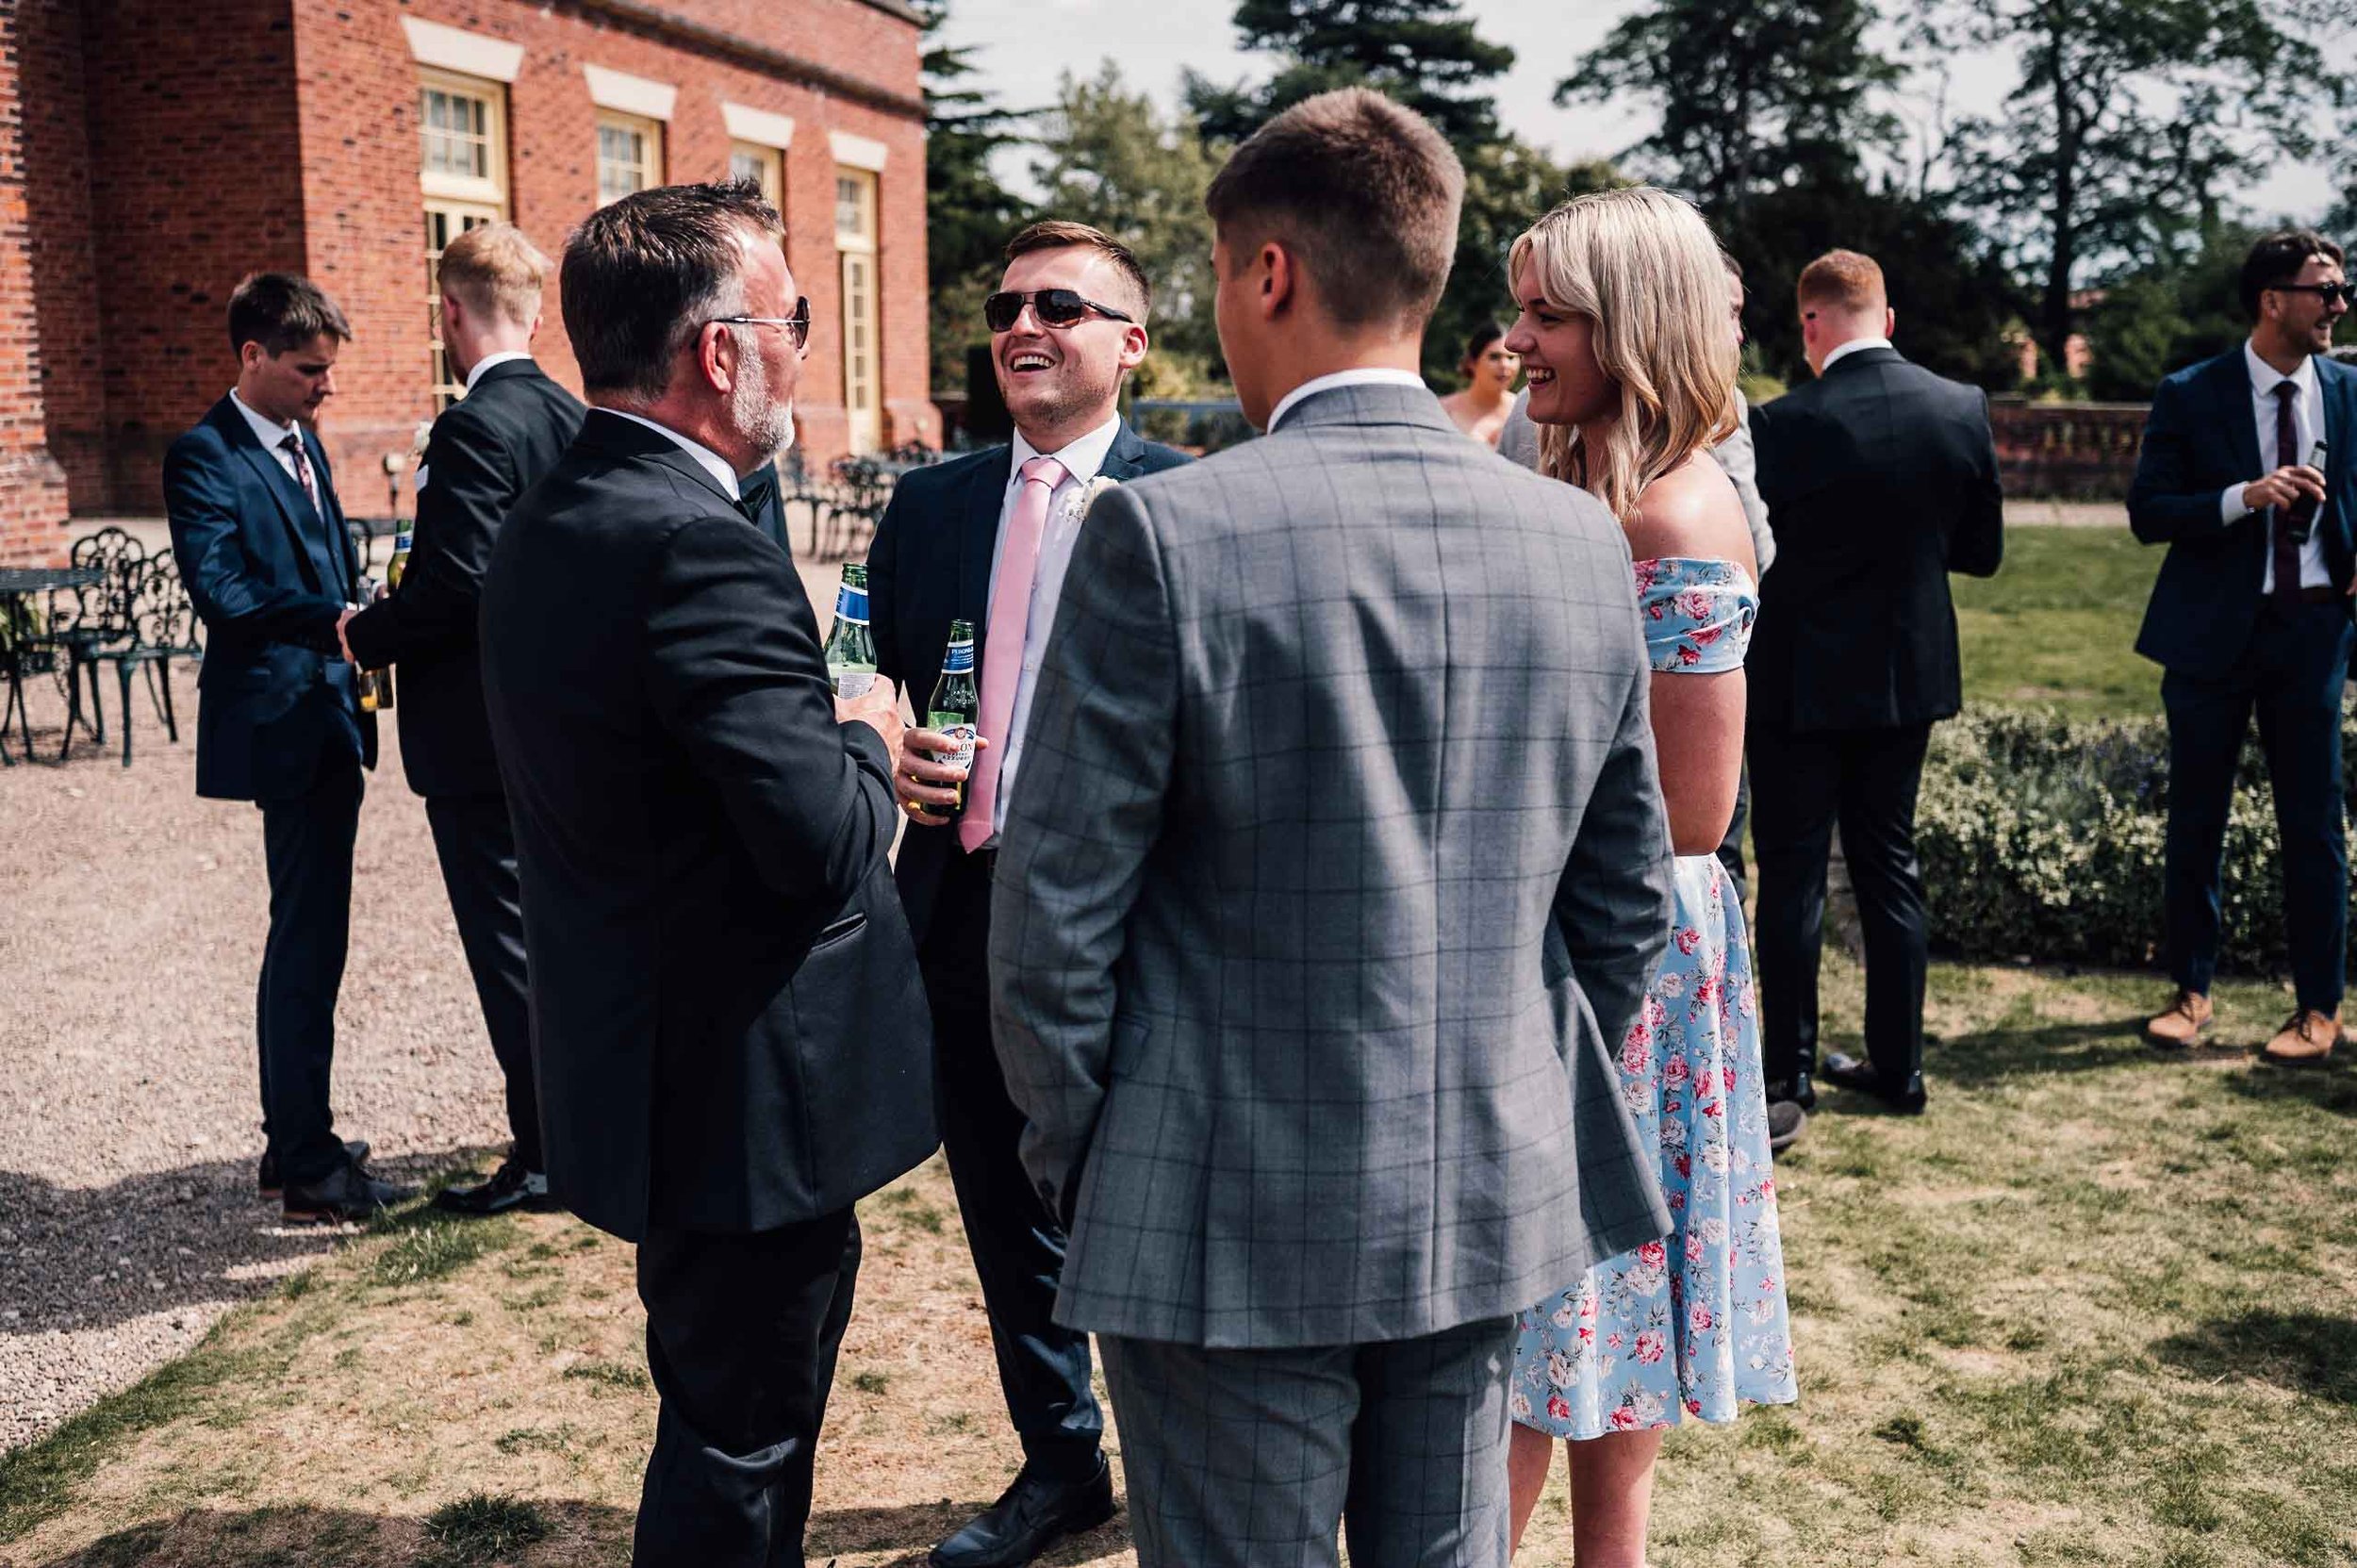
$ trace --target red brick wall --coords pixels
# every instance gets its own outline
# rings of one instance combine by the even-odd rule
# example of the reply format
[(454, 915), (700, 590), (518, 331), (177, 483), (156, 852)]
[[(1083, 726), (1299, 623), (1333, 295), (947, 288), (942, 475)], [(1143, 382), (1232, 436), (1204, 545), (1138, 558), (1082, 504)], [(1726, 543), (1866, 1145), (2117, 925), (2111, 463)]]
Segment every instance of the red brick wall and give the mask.
[[(416, 421), (430, 416), (414, 67), (399, 17), (405, 14), (523, 44), (525, 62), (507, 93), (511, 216), (552, 257), (596, 199), (594, 106), (581, 67), (588, 63), (672, 84), (680, 91), (666, 134), (666, 177), (677, 181), (724, 176), (730, 146), (720, 109), (723, 99), (794, 117), (797, 130), (784, 160), (790, 264), (816, 320), (798, 402), (806, 447), (822, 458), (844, 450), (839, 292), (833, 239), (833, 168), (827, 132), (837, 128), (882, 141), (890, 149), (880, 187), (886, 440), (939, 437), (927, 391), (922, 126), (911, 120), (614, 25), (562, 1), (545, 8), (502, 0), (410, 0), (406, 5), (353, 7), (336, 0), (294, 0), (308, 268), (349, 313), (356, 335), (339, 360), (338, 392), (321, 421), (348, 509), (380, 514), (386, 503), (382, 456), (408, 453)], [(919, 93), (917, 29), (855, 0), (668, 0), (671, 12), (813, 61), (912, 99)], [(579, 390), (553, 287), (536, 353), (552, 372)]]
[(62, 91), (78, 77), (78, 39), (71, 13), (53, 0), (25, 0), (0, 13), (0, 565), (46, 564), (60, 557), (69, 536), (64, 524), (68, 504), (67, 474), (51, 451), (50, 410), (44, 381), (52, 371), (49, 344), (44, 339), (35, 211), (48, 204), (28, 155), (44, 144)]

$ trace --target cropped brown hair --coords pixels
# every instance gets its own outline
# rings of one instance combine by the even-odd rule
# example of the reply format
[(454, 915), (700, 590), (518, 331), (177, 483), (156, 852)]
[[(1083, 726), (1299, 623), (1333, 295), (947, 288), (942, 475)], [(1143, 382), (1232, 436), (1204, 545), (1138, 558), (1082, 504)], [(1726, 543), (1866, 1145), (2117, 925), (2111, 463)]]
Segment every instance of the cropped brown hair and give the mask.
[(1809, 262), (1800, 274), (1796, 292), (1802, 305), (1830, 305), (1849, 315), (1887, 308), (1887, 298), (1883, 271), (1871, 257), (1854, 251), (1836, 249)]
[(233, 349), (240, 354), (245, 341), (258, 341), (269, 355), (276, 356), (305, 346), (323, 334), (342, 343), (353, 337), (348, 321), (335, 302), (308, 278), (286, 272), (259, 272), (245, 276), (232, 292), (227, 311), (229, 335)]
[(644, 400), (659, 399), (668, 386), (674, 360), (705, 321), (744, 309), (743, 241), (748, 232), (775, 243), (783, 239), (782, 220), (755, 184), (747, 182), (663, 186), (635, 192), (589, 214), (567, 244), (560, 279), (562, 315), (587, 393)]
[(457, 297), (470, 310), (496, 314), (517, 324), (528, 323), (539, 310), (550, 262), (513, 223), (496, 223), (478, 226), (452, 239), (440, 256), (437, 276), (441, 293)]
[(1111, 258), (1134, 294), (1128, 304), (1134, 305), (1139, 322), (1144, 322), (1150, 313), (1152, 299), (1151, 284), (1132, 251), (1113, 237), (1090, 225), (1067, 220), (1047, 220), (1026, 226), (1009, 241), (1004, 254), (1007, 262), (1038, 251), (1079, 247), (1095, 250)]
[(1362, 87), (1314, 95), (1274, 118), (1237, 148), (1209, 186), (1204, 206), (1233, 257), (1273, 239), (1286, 245), (1306, 271), (1327, 315), (1340, 325), (1421, 329), (1439, 301), (1454, 257), (1464, 183), (1463, 169), (1446, 141), (1423, 116)]
[(2255, 322), (2259, 315), (2260, 295), (2266, 289), (2291, 284), (2311, 257), (2320, 257), (2337, 266), (2344, 261), (2343, 248), (2314, 230), (2293, 229), (2268, 233), (2254, 243), (2239, 273), (2239, 297), (2246, 315)]

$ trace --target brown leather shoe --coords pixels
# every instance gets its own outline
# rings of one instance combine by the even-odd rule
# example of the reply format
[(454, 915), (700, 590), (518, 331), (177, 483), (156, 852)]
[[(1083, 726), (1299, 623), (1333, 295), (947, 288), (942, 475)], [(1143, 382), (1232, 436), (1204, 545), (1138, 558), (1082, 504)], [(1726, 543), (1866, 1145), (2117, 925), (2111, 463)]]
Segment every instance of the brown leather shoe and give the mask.
[(2183, 1049), (2190, 1047), (2209, 1029), (2213, 1020), (2213, 1005), (2207, 995), (2188, 990), (2180, 992), (2170, 1008), (2148, 1021), (2145, 1031), (2148, 1041), (2155, 1047), (2171, 1049)]
[(2328, 1015), (2313, 1010), (2301, 1010), (2294, 1015), (2262, 1050), (2266, 1060), (2283, 1065), (2311, 1065), (2325, 1062), (2342, 1034), (2338, 1014)]

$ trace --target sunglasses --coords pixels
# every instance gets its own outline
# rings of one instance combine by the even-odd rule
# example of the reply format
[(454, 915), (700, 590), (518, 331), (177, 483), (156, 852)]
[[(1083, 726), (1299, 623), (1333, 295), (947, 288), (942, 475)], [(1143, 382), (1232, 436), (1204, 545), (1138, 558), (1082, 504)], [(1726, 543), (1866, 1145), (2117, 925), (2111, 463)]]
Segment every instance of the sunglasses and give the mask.
[(710, 319), (713, 323), (783, 327), (787, 330), (797, 350), (802, 350), (807, 344), (811, 321), (810, 303), (806, 297), (797, 297), (793, 315), (786, 317), (765, 317), (743, 315)]
[(2328, 308), (2337, 300), (2343, 305), (2357, 308), (2357, 284), (2342, 283), (2338, 284), (2281, 284), (2268, 287), (2279, 291), (2315, 293)]
[(986, 324), (994, 334), (1012, 330), (1028, 302), (1043, 324), (1055, 328), (1068, 328), (1081, 322), (1091, 312), (1120, 322), (1134, 322), (1133, 317), (1085, 298), (1073, 289), (1052, 289), (1025, 292), (996, 292), (984, 301), (983, 314)]

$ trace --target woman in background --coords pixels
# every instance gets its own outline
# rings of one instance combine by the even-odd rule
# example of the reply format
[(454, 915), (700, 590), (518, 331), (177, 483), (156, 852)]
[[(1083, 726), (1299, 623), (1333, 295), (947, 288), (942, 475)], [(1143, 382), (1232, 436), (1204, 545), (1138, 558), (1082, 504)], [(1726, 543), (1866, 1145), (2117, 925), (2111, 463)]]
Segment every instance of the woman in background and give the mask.
[(1521, 369), (1518, 357), (1503, 344), (1504, 329), (1494, 322), (1487, 322), (1471, 337), (1460, 369), (1469, 378), (1465, 388), (1442, 397), (1442, 405), (1461, 431), (1495, 449), (1512, 402), (1514, 384)]

